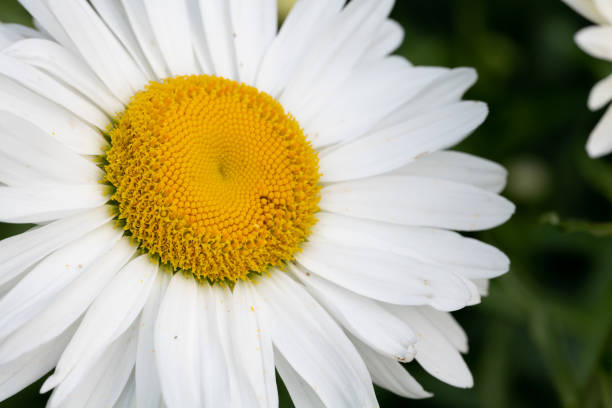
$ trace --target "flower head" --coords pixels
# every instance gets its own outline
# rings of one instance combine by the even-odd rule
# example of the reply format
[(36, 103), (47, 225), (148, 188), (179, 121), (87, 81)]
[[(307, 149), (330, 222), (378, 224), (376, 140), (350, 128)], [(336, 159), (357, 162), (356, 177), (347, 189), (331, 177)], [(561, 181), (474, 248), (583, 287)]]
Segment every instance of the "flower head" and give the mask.
[(389, 18), (392, 0), (299, 0), (277, 33), (276, 0), (124, 0), (118, 1), (52, 0), (23, 2), (40, 29), (0, 25), (0, 150), (0, 221), (38, 225), (0, 244), (0, 401), (53, 370), (40, 391), (52, 391), (49, 407), (130, 405), (179, 407), (278, 406), (275, 370), (283, 379), (296, 406), (376, 407), (373, 383), (412, 399), (430, 396), (401, 365), (414, 359), (433, 375), (454, 386), (470, 387), (473, 379), (460, 354), (467, 351), (467, 336), (448, 312), (479, 303), (489, 280), (508, 271), (508, 260), (498, 249), (454, 232), (493, 228), (509, 219), (515, 207), (499, 195), (505, 184), (505, 169), (491, 162), (447, 149), (464, 139), (486, 119), (486, 104), (460, 99), (477, 78), (472, 68), (415, 67), (403, 58), (390, 55), (403, 39), (402, 29)]

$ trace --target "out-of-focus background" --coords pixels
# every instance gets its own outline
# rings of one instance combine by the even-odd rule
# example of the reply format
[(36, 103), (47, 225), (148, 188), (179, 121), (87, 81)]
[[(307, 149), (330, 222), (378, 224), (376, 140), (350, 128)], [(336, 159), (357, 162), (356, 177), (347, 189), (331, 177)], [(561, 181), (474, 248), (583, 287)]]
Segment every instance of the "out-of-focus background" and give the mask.
[[(398, 0), (393, 16), (406, 30), (406, 40), (398, 52), (417, 65), (474, 66), (481, 77), (466, 98), (487, 101), (491, 112), (485, 124), (457, 149), (498, 161), (510, 169), (509, 183), (505, 194), (518, 205), (516, 215), (504, 226), (475, 236), (504, 250), (512, 260), (511, 272), (492, 283), (489, 296), (479, 305), (455, 314), (469, 334), (471, 350), (465, 357), (474, 374), (475, 386), (469, 390), (454, 389), (425, 374), (416, 363), (408, 364), (408, 368), (435, 397), (421, 401), (406, 400), (378, 389), (381, 407), (558, 407), (579, 408), (612, 407), (612, 159), (588, 160), (584, 147), (588, 135), (603, 112), (591, 113), (585, 108), (588, 91), (595, 82), (612, 72), (612, 65), (586, 56), (574, 45), (573, 36), (578, 29), (590, 24), (557, 0)], [(45, 396), (37, 395), (40, 382), (1, 404), (0, 408), (44, 406)], [(27, 23), (31, 20), (14, 0), (0, 0), (0, 20)], [(24, 227), (0, 225), (0, 239), (20, 231)], [(291, 407), (286, 391), (281, 390), (281, 407)]]

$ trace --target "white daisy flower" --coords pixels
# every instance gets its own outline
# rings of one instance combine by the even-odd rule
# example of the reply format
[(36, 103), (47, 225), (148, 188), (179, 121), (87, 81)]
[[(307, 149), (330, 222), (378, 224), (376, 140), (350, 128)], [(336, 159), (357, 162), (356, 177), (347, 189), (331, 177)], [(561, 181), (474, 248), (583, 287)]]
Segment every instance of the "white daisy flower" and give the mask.
[[(576, 33), (575, 40), (578, 46), (584, 51), (594, 57), (612, 62), (612, 0), (562, 0), (579, 13), (596, 24), (583, 29)], [(597, 158), (612, 152), (612, 107), (608, 107), (604, 115), (589, 137), (586, 148), (590, 157)], [(591, 90), (588, 100), (588, 107), (592, 110), (597, 110), (609, 104), (612, 99), (612, 74), (596, 84)]]
[(505, 170), (495, 163), (447, 149), (465, 138), (486, 119), (486, 104), (460, 99), (477, 78), (474, 70), (415, 66), (391, 53), (402, 42), (403, 30), (389, 18), (393, 0), (299, 0), (278, 32), (276, 0), (20, 0), (34, 18), (38, 30), (7, 24), (0, 26), (0, 182), (0, 222), (38, 224), (31, 230), (0, 242), (0, 401), (53, 370), (40, 391), (52, 391), (48, 407), (277, 407), (276, 369), (297, 407), (377, 407), (373, 383), (411, 399), (430, 396), (400, 364), (414, 360), (435, 377), (457, 387), (471, 387), (472, 377), (460, 354), (467, 351), (467, 336), (448, 312), (478, 303), (490, 279), (507, 272), (509, 261), (498, 249), (454, 232), (489, 229), (507, 221), (515, 207), (499, 195), (505, 183)]

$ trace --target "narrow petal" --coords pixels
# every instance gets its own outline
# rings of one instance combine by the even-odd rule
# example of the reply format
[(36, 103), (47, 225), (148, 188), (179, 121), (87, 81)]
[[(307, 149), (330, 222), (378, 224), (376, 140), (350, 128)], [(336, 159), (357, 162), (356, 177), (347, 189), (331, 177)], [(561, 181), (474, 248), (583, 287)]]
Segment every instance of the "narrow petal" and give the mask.
[(20, 3), (37, 22), (47, 32), (57, 41), (68, 48), (74, 49), (74, 45), (62, 27), (57, 19), (49, 9), (47, 1), (39, 0), (19, 0)]
[[(331, 182), (355, 179), (383, 174), (412, 162), (421, 155), (457, 144), (475, 130), (485, 119), (488, 111), (485, 104), (464, 101), (453, 105), (443, 107), (425, 115), (421, 115), (405, 122), (401, 125), (372, 133), (354, 141), (327, 152), (321, 153), (321, 182)], [(435, 173), (428, 176), (435, 177)]]
[(365, 251), (360, 248), (352, 248), (339, 244), (322, 241), (304, 243), (303, 251), (295, 256), (298, 262), (311, 272), (360, 295), (386, 302), (405, 305), (431, 305), (441, 310), (456, 310), (466, 306), (472, 297), (462, 278), (452, 272), (438, 266), (422, 263), (414, 259), (399, 256), (389, 252), (373, 249)]
[(612, 26), (592, 26), (585, 28), (576, 33), (575, 38), (576, 43), (587, 53), (594, 57), (608, 61), (612, 61)]
[(230, 5), (232, 25), (234, 32), (234, 42), (236, 49), (236, 60), (240, 81), (253, 86), (264, 54), (275, 37), (277, 29), (277, 0), (231, 0)]
[(85, 315), (81, 324), (66, 349), (57, 365), (54, 374), (47, 379), (43, 385), (42, 393), (57, 387), (53, 397), (55, 404), (60, 404), (75, 388), (81, 380), (93, 367), (98, 359), (109, 346), (113, 342), (123, 334), (139, 315), (158, 276), (158, 265), (149, 259), (148, 255), (142, 255), (129, 263), (118, 273), (104, 290), (96, 299)]
[(597, 110), (601, 108), (607, 104), (612, 100), (612, 75), (610, 75), (605, 78), (597, 83), (592, 89), (589, 95), (588, 104), (589, 109), (593, 110)]
[(611, 152), (612, 150), (612, 106), (609, 107), (604, 115), (590, 135), (587, 144), (586, 149), (590, 157), (595, 158), (603, 156)]
[(467, 353), (468, 349), (468, 339), (465, 332), (450, 313), (438, 311), (429, 307), (419, 307), (418, 309), (420, 313), (428, 319), (446, 338), (456, 349), (462, 353)]
[(507, 172), (503, 166), (488, 160), (475, 156), (464, 153), (452, 151), (440, 151), (425, 155), (394, 171), (392, 174), (429, 177), (458, 182), (458, 183), (467, 184), (495, 193), (500, 193), (504, 188), (506, 184)]
[(325, 408), (327, 407), (321, 400), (317, 394), (309, 384), (301, 377), (287, 360), (283, 356), (277, 349), (274, 356), (276, 363), (276, 367), (280, 376), (290, 395), (293, 405), (297, 408)]
[(40, 95), (53, 101), (72, 112), (80, 118), (101, 130), (105, 130), (110, 123), (108, 116), (101, 110), (83, 96), (79, 95), (50, 76), (35, 68), (15, 58), (4, 54), (0, 54), (0, 73), (12, 79)]
[(419, 340), (416, 345), (417, 352), (415, 358), (424, 369), (432, 375), (441, 380), (451, 385), (462, 388), (469, 388), (473, 386), (473, 379), (468, 367), (463, 360), (459, 352), (435, 326), (420, 312), (416, 308), (388, 305), (384, 305), (393, 313), (412, 327), (417, 333)]
[(230, 13), (230, 3), (226, 0), (200, 0), (199, 4), (202, 18), (202, 23), (208, 46), (214, 71), (218, 76), (234, 80), (238, 80), (238, 70), (236, 60), (236, 54), (234, 44), (234, 34)]
[(135, 363), (137, 334), (133, 324), (129, 329), (115, 340), (105, 351), (96, 362), (80, 379), (78, 385), (70, 395), (64, 397), (61, 384), (52, 394), (47, 404), (48, 408), (64, 407), (69, 408), (94, 407), (112, 407), (119, 398), (129, 379)]
[(334, 21), (344, 4), (346, 0), (299, 0), (293, 7), (284, 22), (277, 36), (271, 44), (262, 61), (258, 75), (255, 83), (258, 89), (276, 97), (280, 94), (307, 53), (311, 48), (316, 40)]
[(601, 24), (605, 24), (609, 22), (599, 11), (592, 0), (561, 0), (569, 6), (575, 10), (586, 18), (594, 22)]
[(135, 93), (143, 89), (147, 82), (147, 78), (117, 39), (87, 2), (76, 0), (47, 0), (51, 10), (58, 19), (76, 46), (81, 55), (91, 68), (114, 95), (126, 105)]
[(22, 390), (42, 377), (50, 371), (56, 364), (65, 347), (76, 329), (76, 325), (73, 325), (58, 337), (34, 350), (14, 360), (9, 363), (0, 365), (0, 401), (3, 401)]
[[(129, 379), (115, 405), (114, 408), (135, 408), (143, 405), (138, 405), (136, 395), (135, 376), (133, 372)], [(156, 407), (160, 406), (159, 402), (154, 406)]]
[(413, 176), (379, 176), (366, 179), (329, 185), (322, 189), (320, 206), (323, 210), (349, 216), (405, 225), (424, 226), (469, 231), (488, 229), (502, 224), (510, 218), (514, 211), (514, 205), (502, 197), (475, 187), (439, 179)]
[(6, 77), (0, 76), (0, 109), (16, 116), (31, 123), (53, 138), (59, 141), (75, 152), (86, 155), (100, 155), (108, 146), (100, 132), (82, 120), (78, 116), (48, 99), (41, 96), (19, 85)]
[(12, 223), (39, 223), (54, 220), (79, 213), (85, 210), (102, 206), (108, 201), (108, 187), (100, 184), (86, 184), (82, 185), (44, 185), (29, 187), (0, 187), (0, 221)]
[(158, 45), (162, 55), (171, 74), (175, 76), (182, 75), (190, 75), (198, 72), (194, 54), (191, 33), (190, 19), (187, 6), (184, 0), (175, 0), (171, 2), (164, 0), (144, 0), (144, 2), (148, 17)]
[(114, 228), (113, 224), (107, 224), (87, 234), (82, 238), (57, 251), (42, 261), (4, 297), (0, 301), (0, 338), (4, 338), (15, 330), (40, 313), (52, 302), (56, 295), (85, 271), (100, 257), (105, 255), (121, 237), (122, 231)]
[(375, 384), (405, 398), (420, 399), (431, 397), (432, 394), (424, 390), (422, 386), (414, 379), (402, 365), (395, 360), (386, 356), (380, 355), (357, 339), (352, 339), (355, 346), (366, 364)]
[(204, 311), (198, 310), (198, 284), (193, 278), (184, 276), (180, 273), (176, 273), (172, 279), (161, 303), (155, 330), (155, 344), (157, 368), (160, 378), (161, 389), (166, 406), (175, 407), (196, 408), (202, 406), (200, 387), (200, 376), (199, 318)]
[(10, 281), (31, 266), (55, 250), (86, 234), (111, 220), (114, 215), (109, 207), (100, 207), (73, 217), (68, 217), (12, 237), (0, 241), (0, 284)]
[(111, 250), (102, 257), (98, 259), (83, 273), (55, 297), (53, 301), (38, 314), (6, 339), (0, 346), (0, 364), (11, 360), (35, 349), (42, 344), (50, 341), (62, 333), (81, 316), (98, 295), (135, 252), (136, 248), (126, 239), (120, 239)]
[(274, 344), (286, 360), (314, 391), (325, 405), (335, 407), (378, 406), (366, 367), (351, 343), (339, 327), (304, 289), (285, 274), (275, 270), (270, 276), (262, 277), (256, 286), (257, 291), (262, 298), (262, 303), (266, 318), (266, 325), (270, 328)]
[(351, 334), (382, 354), (399, 361), (410, 361), (414, 355), (414, 344), (416, 340), (416, 336), (411, 328), (372, 300), (355, 294), (317, 276), (310, 273), (306, 273), (297, 266), (288, 267), (294, 274), (309, 290), (313, 295), (340, 324)]
[(403, 27), (400, 24), (393, 20), (387, 19), (379, 28), (376, 35), (372, 40), (361, 60), (360, 64), (367, 64), (376, 61), (389, 55), (400, 47), (404, 40), (405, 34)]
[(231, 337), (237, 366), (243, 370), (261, 408), (273, 408), (278, 407), (278, 395), (275, 374), (275, 363), (272, 343), (269, 330), (264, 325), (261, 307), (258, 303), (253, 285), (239, 280), (234, 288), (232, 296), (232, 304)]
[[(0, 152), (14, 163), (17, 169), (24, 170), (24, 175), (8, 179), (1, 179), (9, 185), (18, 185), (55, 184), (97, 184), (103, 177), (104, 173), (93, 161), (77, 154), (57, 140), (47, 135), (40, 129), (27, 121), (7, 112), (0, 112), (0, 133), (3, 142), (0, 146)], [(2, 168), (2, 173), (6, 174)], [(19, 183), (10, 183), (15, 181)]]
[(154, 342), (155, 323), (158, 315), (160, 305), (171, 278), (171, 273), (163, 269), (160, 269), (159, 276), (143, 309), (138, 327), (138, 336), (137, 355), (135, 371), (135, 398), (138, 406), (145, 407), (158, 407), (161, 400), (161, 392), (159, 378), (155, 361), (156, 352)]
[(28, 39), (17, 42), (2, 52), (6, 54), (25, 62), (50, 74), (57, 78), (69, 78), (70, 85), (88, 97), (110, 116), (114, 116), (124, 110), (125, 106), (113, 95), (106, 88), (84, 62), (69, 51), (56, 43), (45, 39)]

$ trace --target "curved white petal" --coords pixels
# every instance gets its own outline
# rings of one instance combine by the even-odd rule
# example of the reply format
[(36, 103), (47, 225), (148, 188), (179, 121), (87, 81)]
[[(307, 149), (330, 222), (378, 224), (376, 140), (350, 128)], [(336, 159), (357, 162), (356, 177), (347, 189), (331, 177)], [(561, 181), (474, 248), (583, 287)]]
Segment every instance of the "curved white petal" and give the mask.
[(156, 323), (154, 338), (157, 365), (163, 398), (167, 406), (172, 407), (197, 408), (202, 406), (200, 387), (200, 376), (199, 318), (204, 311), (198, 309), (198, 284), (191, 276), (187, 277), (180, 273), (176, 273), (173, 277), (163, 298)]
[(49, 136), (59, 141), (77, 153), (88, 155), (100, 155), (108, 145), (99, 131), (80, 119), (75, 114), (53, 102), (19, 85), (10, 79), (0, 75), (0, 110), (10, 113), (35, 125)]
[(431, 393), (425, 391), (421, 385), (414, 379), (402, 365), (395, 360), (377, 353), (357, 339), (351, 338), (354, 344), (366, 364), (374, 382), (376, 384), (396, 394), (406, 398), (417, 399), (421, 399), (431, 397)]
[(0, 154), (8, 160), (3, 165), (0, 174), (5, 175), (12, 162), (16, 172), (13, 177), (1, 177), (0, 180), (11, 186), (19, 185), (54, 184), (97, 184), (103, 177), (104, 173), (92, 160), (80, 156), (58, 141), (47, 135), (40, 129), (27, 121), (7, 112), (0, 111), (0, 136), (2, 140), (0, 147)]
[(390, 54), (397, 49), (398, 49), (404, 40), (405, 35), (403, 27), (400, 24), (393, 20), (388, 19), (382, 24), (381, 24), (375, 37), (373, 38), (361, 60), (361, 64), (371, 63)]
[(133, 324), (129, 329), (115, 340), (105, 351), (91, 368), (80, 379), (77, 387), (67, 396), (63, 395), (62, 384), (54, 390), (47, 404), (47, 408), (55, 408), (60, 407), (64, 408), (101, 407), (112, 407), (119, 398), (129, 379), (135, 363), (136, 347), (136, 330)]
[(98, 259), (83, 273), (54, 298), (42, 311), (7, 338), (0, 345), (0, 365), (34, 349), (58, 336), (80, 317), (113, 277), (135, 252), (136, 248), (126, 239), (120, 239), (111, 250), (102, 257)]
[(414, 344), (416, 340), (416, 336), (410, 327), (381, 307), (374, 301), (351, 292), (308, 272), (303, 271), (299, 267), (291, 265), (288, 267), (309, 290), (313, 295), (348, 332), (382, 354), (399, 361), (410, 361), (414, 356)]
[(66, 81), (73, 87), (89, 98), (109, 115), (113, 116), (125, 109), (124, 105), (112, 94), (108, 90), (82, 60), (63, 47), (52, 41), (44, 39), (28, 39), (17, 42), (2, 52), (45, 71), (58, 79)]
[(462, 278), (443, 267), (422, 263), (414, 259), (399, 256), (389, 252), (373, 249), (365, 251), (360, 248), (349, 247), (336, 243), (319, 241), (304, 243), (302, 252), (296, 255), (297, 261), (308, 270), (342, 287), (366, 297), (395, 304), (410, 305), (431, 305), (441, 310), (456, 310), (468, 305), (472, 295)]
[(166, 0), (144, 0), (144, 4), (146, 9), (148, 18), (160, 51), (171, 74), (175, 76), (182, 75), (188, 75), (198, 73), (196, 62), (193, 49), (191, 24), (187, 6), (184, 0), (174, 0), (170, 2)]
[(606, 19), (599, 11), (592, 0), (561, 0), (564, 2), (586, 18), (596, 23), (603, 24), (607, 23)]
[(606, 112), (592, 132), (589, 137), (586, 148), (589, 155), (593, 158), (597, 158), (612, 152), (612, 105), (606, 111)]
[(351, 343), (339, 327), (308, 293), (299, 285), (285, 274), (278, 271), (272, 271), (269, 276), (261, 277), (255, 287), (262, 300), (266, 326), (270, 328), (274, 345), (293, 368), (314, 391), (325, 405), (335, 407), (378, 406), (366, 367)]
[(588, 101), (588, 105), (589, 109), (593, 110), (597, 110), (601, 108), (607, 104), (612, 100), (612, 75), (610, 75), (605, 78), (599, 81), (592, 89), (589, 95)]
[(15, 330), (40, 313), (50, 304), (58, 293), (85, 271), (100, 257), (105, 255), (121, 237), (122, 231), (114, 228), (113, 224), (106, 224), (87, 234), (82, 238), (65, 247), (60, 249), (42, 261), (4, 297), (0, 301), (0, 339), (4, 338)]
[(88, 3), (78, 0), (47, 0), (51, 10), (58, 19), (76, 46), (79, 52), (89, 66), (116, 97), (125, 104), (129, 102), (131, 97), (137, 92), (144, 89), (147, 79), (145, 75), (116, 38)]
[(237, 35), (233, 30), (230, 12), (230, 2), (226, 0), (200, 0), (199, 5), (202, 21), (203, 30), (207, 39), (208, 50), (210, 54), (212, 65), (217, 76), (234, 80), (238, 80), (238, 70), (236, 60), (236, 54), (234, 44), (234, 35)]
[[(482, 124), (489, 111), (484, 103), (463, 101), (455, 104), (441, 107), (426, 114), (420, 115), (399, 125), (372, 133), (328, 152), (321, 153), (320, 165), (322, 174), (321, 182), (331, 182), (355, 179), (383, 174), (412, 162), (421, 155), (457, 144)], [(435, 173), (427, 176), (436, 177)]]
[(18, 0), (34, 19), (37, 23), (57, 41), (68, 48), (73, 48), (74, 45), (60, 24), (57, 19), (49, 9), (47, 0)]
[(320, 206), (323, 210), (349, 216), (405, 225), (426, 226), (468, 231), (487, 229), (500, 225), (509, 219), (515, 208), (513, 204), (503, 197), (472, 186), (438, 179), (413, 176), (379, 176), (360, 180), (340, 183), (326, 186), (322, 189)]
[(456, 349), (462, 353), (467, 353), (468, 349), (468, 339), (465, 332), (450, 313), (446, 312), (442, 312), (429, 307), (419, 307), (418, 309), (420, 313), (428, 319), (446, 338)]
[(75, 214), (86, 210), (104, 205), (108, 200), (108, 186), (97, 184), (71, 185), (61, 185), (42, 185), (30, 187), (8, 187), (0, 186), (0, 221), (12, 223), (36, 223), (54, 220)]
[[(135, 376), (133, 372), (129, 379), (115, 405), (114, 408), (137, 408), (138, 406), (142, 406), (146, 407), (146, 405), (138, 405), (136, 395)], [(161, 405), (158, 403), (152, 406), (158, 407)]]
[(275, 350), (274, 356), (278, 372), (290, 395), (293, 405), (297, 408), (325, 408), (327, 407), (321, 400), (317, 394), (305, 380), (301, 377), (287, 360), (283, 356), (278, 350)]
[(587, 53), (594, 57), (610, 61), (612, 61), (612, 26), (591, 26), (581, 30), (576, 33), (575, 38), (576, 43)]
[(316, 40), (333, 22), (346, 0), (298, 0), (285, 20), (278, 34), (263, 57), (258, 75), (255, 84), (258, 89), (276, 97), (280, 94), (301, 62)]
[(253, 86), (259, 69), (260, 63), (266, 50), (275, 37), (277, 30), (277, 0), (231, 0), (230, 5), (232, 25), (234, 34), (234, 43), (236, 50), (236, 60), (240, 81)]
[(49, 372), (56, 364), (65, 347), (76, 329), (76, 324), (75, 324), (53, 340), (24, 355), (9, 363), (0, 365), (0, 402), (17, 393)]
[(160, 305), (171, 278), (171, 273), (163, 268), (159, 271), (159, 276), (143, 309), (138, 327), (138, 337), (137, 352), (135, 372), (135, 398), (138, 406), (145, 407), (158, 407), (161, 400), (161, 392), (159, 378), (155, 361), (156, 353), (154, 342), (155, 323), (158, 315)]
[(244, 371), (250, 386), (253, 390), (258, 406), (262, 408), (273, 408), (278, 407), (278, 395), (275, 374), (275, 363), (272, 343), (269, 330), (265, 327), (261, 308), (252, 285), (246, 282), (238, 281), (235, 286), (232, 295), (232, 318), (230, 324), (232, 345), (237, 367)]
[(85, 121), (101, 130), (105, 130), (110, 123), (108, 116), (101, 110), (83, 96), (76, 93), (50, 76), (18, 59), (5, 54), (0, 53), (0, 73), (14, 80), (29, 89), (67, 109)]
[(118, 339), (132, 324), (141, 311), (158, 276), (158, 266), (146, 255), (142, 255), (126, 265), (113, 279), (96, 299), (85, 315), (81, 324), (60, 359), (53, 375), (48, 378), (43, 385), (42, 393), (57, 387), (53, 395), (54, 404), (59, 404), (69, 396), (105, 352), (111, 343)]
[(459, 352), (447, 338), (419, 311), (415, 308), (411, 307), (404, 307), (384, 304), (389, 310), (412, 327), (417, 333), (419, 340), (416, 344), (417, 352), (415, 358), (424, 369), (432, 375), (441, 380), (451, 385), (462, 388), (468, 388), (473, 386), (473, 379), (469, 369), (462, 358)]
[(7, 282), (18, 276), (31, 266), (55, 250), (84, 235), (104, 224), (112, 219), (114, 215), (109, 207), (105, 206), (88, 211), (76, 216), (65, 218), (0, 241), (0, 284)]

